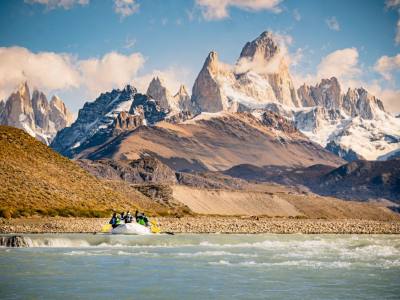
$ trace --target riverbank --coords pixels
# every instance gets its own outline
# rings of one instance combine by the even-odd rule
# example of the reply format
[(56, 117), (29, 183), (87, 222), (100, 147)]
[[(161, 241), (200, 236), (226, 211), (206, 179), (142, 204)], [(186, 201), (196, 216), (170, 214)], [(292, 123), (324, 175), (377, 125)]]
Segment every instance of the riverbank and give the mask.
[[(293, 233), (316, 234), (320, 233), (355, 234), (400, 234), (400, 221), (383, 221), (348, 219), (336, 219), (332, 220), (318, 219), (303, 219), (252, 217), (221, 217), (202, 216), (198, 217), (168, 218), (156, 218), (164, 232), (185, 233), (240, 233), (244, 234), (267, 233)], [(108, 219), (102, 218), (64, 218), (60, 217), (50, 218), (38, 218), (0, 219), (0, 233), (94, 233), (99, 232), (104, 224), (107, 224)]]

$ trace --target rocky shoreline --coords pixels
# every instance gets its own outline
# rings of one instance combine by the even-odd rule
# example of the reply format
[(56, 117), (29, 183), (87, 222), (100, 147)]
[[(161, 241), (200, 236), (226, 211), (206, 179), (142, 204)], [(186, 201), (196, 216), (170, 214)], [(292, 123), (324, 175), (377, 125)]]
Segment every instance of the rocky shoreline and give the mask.
[[(383, 221), (348, 219), (336, 219), (332, 220), (316, 219), (265, 218), (256, 217), (222, 217), (200, 216), (202, 217), (162, 218), (156, 218), (164, 232), (185, 233), (228, 233), (232, 234), (236, 233), (245, 234), (270, 233), (289, 234), (295, 233), (314, 234), (400, 234), (400, 221)], [(53, 218), (30, 218), (8, 219), (0, 219), (0, 233), (4, 234), (13, 233), (93, 233), (100, 232), (102, 226), (108, 222), (108, 219), (100, 218), (66, 218), (57, 217)]]

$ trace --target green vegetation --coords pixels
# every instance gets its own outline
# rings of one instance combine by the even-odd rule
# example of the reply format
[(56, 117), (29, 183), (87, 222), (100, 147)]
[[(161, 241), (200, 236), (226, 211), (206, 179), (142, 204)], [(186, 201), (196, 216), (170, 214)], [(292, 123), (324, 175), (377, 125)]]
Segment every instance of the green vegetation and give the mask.
[(6, 126), (0, 126), (0, 217), (6, 218), (36, 215), (53, 216), (96, 217), (109, 216), (113, 210), (120, 211), (138, 208), (153, 214), (166, 213), (165, 207), (157, 206), (152, 206), (153, 201), (136, 190), (128, 187), (121, 191), (114, 185), (96, 178), (68, 159), (62, 156), (21, 130)]

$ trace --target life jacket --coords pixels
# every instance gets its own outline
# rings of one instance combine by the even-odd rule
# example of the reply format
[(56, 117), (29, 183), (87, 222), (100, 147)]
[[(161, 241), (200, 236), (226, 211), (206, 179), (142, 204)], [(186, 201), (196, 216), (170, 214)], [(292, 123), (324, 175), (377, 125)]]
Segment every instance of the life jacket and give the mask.
[(122, 224), (121, 223), (121, 220), (119, 216), (118, 218), (117, 216), (115, 224), (118, 225)]
[(144, 222), (143, 218), (140, 218), (138, 222), (140, 225), (145, 225), (145, 220)]

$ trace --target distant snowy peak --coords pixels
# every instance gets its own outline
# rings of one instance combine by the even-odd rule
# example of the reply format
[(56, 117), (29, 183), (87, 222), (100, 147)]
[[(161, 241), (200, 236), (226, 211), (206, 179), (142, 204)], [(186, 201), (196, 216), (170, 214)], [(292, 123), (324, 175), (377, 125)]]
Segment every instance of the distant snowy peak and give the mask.
[[(44, 143), (49, 144), (59, 130), (71, 124), (72, 116), (61, 99), (57, 98), (57, 107), (52, 102), (48, 102), (46, 95), (42, 92), (35, 89), (32, 94), (32, 99), (31, 97), (29, 87), (27, 82), (25, 82), (20, 84), (17, 90), (11, 94), (0, 110), (0, 124), (16, 127), (24, 130), (31, 135)], [(58, 108), (59, 106), (63, 106), (63, 111), (59, 113)]]
[(384, 107), (382, 101), (378, 99), (363, 88), (351, 89), (349, 88), (347, 92), (344, 96), (342, 106), (347, 113), (353, 117), (358, 116), (362, 118), (371, 120), (385, 112)]
[(349, 88), (345, 94), (342, 94), (340, 85), (337, 78), (333, 77), (329, 79), (322, 79), (321, 82), (314, 86), (302, 85), (297, 91), (298, 96), (303, 107), (320, 106), (329, 109), (333, 109), (340, 110), (344, 113), (352, 117), (360, 116), (365, 119), (371, 119), (385, 111), (384, 108), (383, 103), (363, 88), (359, 88), (353, 89)]
[(369, 160), (384, 159), (388, 154), (400, 148), (400, 120), (386, 112), (382, 102), (363, 88), (350, 88), (343, 94), (338, 80), (333, 77), (329, 79), (324, 79), (318, 84), (314, 86), (303, 85), (297, 90), (298, 96), (304, 108), (294, 113), (295, 122), (297, 127), (312, 140), (325, 147), (329, 150), (347, 160), (365, 159)]

